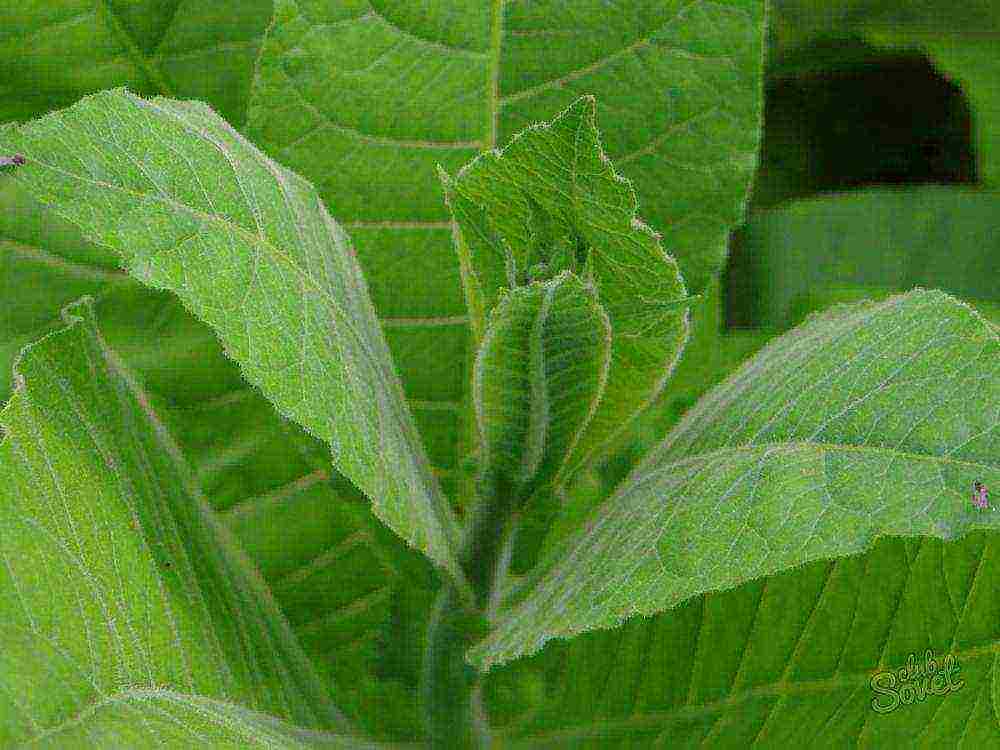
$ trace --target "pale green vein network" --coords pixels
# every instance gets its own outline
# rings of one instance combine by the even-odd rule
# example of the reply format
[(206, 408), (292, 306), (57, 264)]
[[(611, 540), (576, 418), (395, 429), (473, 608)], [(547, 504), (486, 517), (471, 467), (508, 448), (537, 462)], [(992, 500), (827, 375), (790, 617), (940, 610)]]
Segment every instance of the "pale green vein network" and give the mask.
[[(457, 260), (447, 231), (417, 237), (408, 228), (447, 226), (449, 217), (434, 167), (455, 175), (480, 149), (433, 151), (400, 144), (453, 142), (495, 148), (529, 125), (545, 121), (583, 95), (595, 94), (600, 108), (602, 135), (611, 158), (648, 148), (627, 164), (648, 224), (669, 235), (663, 249), (692, 269), (690, 288), (697, 291), (723, 256), (723, 237), (741, 213), (758, 141), (763, 3), (756, 0), (603, 3), (593, 0), (566, 2), (448, 2), (309, 3), (279, 0), (256, 69), (247, 133), (269, 154), (311, 180), (334, 215), (352, 230), (377, 309), (388, 317), (416, 318), (399, 302), (398, 287), (406, 286), (405, 299), (430, 317), (450, 317), (466, 312)], [(419, 402), (466, 402), (472, 356), (469, 331), (395, 327), (387, 336), (408, 397)], [(454, 444), (454, 458), (437, 453), (434, 464), (451, 471), (472, 448), (470, 412), (466, 409), (452, 421), (419, 420), (427, 444)], [(503, 99), (545, 81), (557, 83), (513, 102)], [(401, 282), (390, 267), (398, 262), (413, 264), (413, 273)], [(396, 146), (367, 143), (357, 133), (393, 139)], [(354, 135), (324, 127), (329, 121), (352, 129)], [(653, 148), (645, 135), (663, 133)], [(457, 366), (442, 368), (445, 351)], [(370, 4), (379, 15), (377, 22), (366, 15)]]
[(95, 241), (119, 251), (133, 275), (148, 284), (176, 292), (199, 317), (215, 328), (228, 354), (239, 362), (245, 377), (260, 388), (279, 410), (331, 444), (335, 465), (371, 497), (376, 514), (401, 535), (454, 573), (457, 524), (429, 469), (349, 241), (307, 183), (269, 161), (203, 104), (161, 100), (146, 102), (124, 91), (97, 94), (68, 109), (24, 126), (5, 147), (24, 152), (33, 163), (16, 176), (44, 203), (80, 226)]
[(567, 476), (593, 458), (662, 390), (680, 355), (688, 335), (685, 288), (676, 263), (659, 242), (659, 236), (637, 217), (637, 198), (630, 182), (615, 171), (603, 150), (596, 123), (597, 106), (593, 97), (581, 97), (549, 122), (539, 123), (519, 133), (503, 150), (484, 153), (453, 177), (441, 176), (456, 223), (456, 234), (474, 330), (481, 330), (485, 318), (497, 304), (502, 289), (527, 283), (534, 267), (569, 268), (578, 278), (587, 278), (610, 322), (611, 364), (602, 386), (598, 404), (567, 461)]
[(560, 473), (598, 405), (610, 368), (611, 328), (606, 314), (599, 304), (596, 293), (567, 271), (548, 282), (540, 282), (510, 291), (495, 308), (475, 364), (473, 388), (475, 410), (480, 431), (483, 469), (487, 474), (494, 472), (510, 483), (510, 492), (527, 497), (537, 488), (559, 481)]
[[(0, 471), (4, 472), (0, 553), (0, 627), (4, 648), (0, 654), (0, 701), (6, 705), (1, 733), (6, 743), (36, 740), (123, 691), (167, 689), (239, 704), (314, 729), (344, 728), (344, 724), (257, 572), (214, 517), (171, 438), (149, 406), (148, 398), (98, 335), (89, 298), (66, 308), (67, 326), (24, 348), (15, 367), (16, 391), (1, 414), (5, 437), (0, 446)], [(145, 716), (105, 724), (105, 730), (120, 732), (144, 726)], [(77, 730), (87, 736), (93, 727), (84, 720)]]
[(468, 654), (480, 669), (537, 651), (548, 639), (616, 625), (632, 615), (657, 613), (704, 592), (726, 589), (815, 560), (861, 553), (880, 536), (931, 536), (951, 541), (975, 529), (1000, 530), (1000, 510), (978, 511), (969, 500), (973, 481), (1000, 486), (1000, 385), (997, 329), (968, 307), (939, 291), (917, 291), (881, 303), (840, 308), (817, 317), (771, 344), (703, 399), (608, 501), (595, 511), (581, 529), (553, 550), (509, 600), (496, 630)]
[(78, 715), (31, 741), (32, 747), (48, 744), (78, 747), (152, 747), (182, 750), (192, 748), (260, 748), (268, 750), (301, 750), (323, 748), (336, 748), (344, 750), (376, 750), (383, 745), (343, 735), (306, 730), (289, 723), (235, 704), (163, 689), (132, 689), (103, 699)]

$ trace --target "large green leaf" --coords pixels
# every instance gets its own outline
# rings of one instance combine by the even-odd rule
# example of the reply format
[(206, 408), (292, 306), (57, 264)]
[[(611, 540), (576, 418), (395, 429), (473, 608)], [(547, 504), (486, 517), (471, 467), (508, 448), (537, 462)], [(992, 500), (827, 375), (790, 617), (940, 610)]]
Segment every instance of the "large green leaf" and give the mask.
[(230, 356), (241, 365), (243, 376), (262, 390), (281, 412), (331, 444), (335, 464), (372, 499), (374, 512), (401, 536), (461, 579), (456, 562), (457, 524), (428, 466), (348, 240), (306, 182), (264, 157), (203, 104), (162, 100), (146, 101), (121, 90), (88, 97), (73, 107), (17, 128), (0, 129), (0, 148), (25, 153), (30, 163), (18, 168), (13, 177), (43, 203), (79, 226), (93, 242), (116, 250), (131, 274), (150, 286), (172, 290), (195, 314), (214, 328)]
[(1000, 513), (976, 510), (969, 500), (973, 481), (1000, 486), (996, 440), (1000, 414), (1000, 337), (995, 326), (942, 292), (916, 291), (881, 303), (833, 309), (771, 343), (730, 378), (703, 398), (617, 492), (591, 515), (586, 526), (550, 552), (506, 603), (496, 630), (469, 652), (470, 660), (482, 669), (536, 651), (549, 639), (617, 625), (630, 615), (660, 612), (703, 592), (726, 589), (818, 559), (864, 552), (879, 535), (958, 537), (973, 529), (1000, 529)]
[(611, 352), (611, 325), (593, 290), (567, 271), (550, 281), (518, 287), (508, 292), (493, 311), (475, 366), (474, 396), (480, 430), (484, 471), (505, 484), (520, 499), (528, 498), (534, 489), (556, 481), (599, 404), (606, 381)]
[[(597, 750), (644, 747), (795, 748), (991, 748), (1000, 745), (1000, 721), (996, 699), (1000, 684), (1000, 591), (994, 584), (1000, 574), (1000, 536), (976, 531), (958, 540), (881, 538), (863, 555), (817, 561), (725, 591), (702, 594), (665, 613), (631, 619), (621, 626), (550, 643), (538, 654), (491, 670), (482, 691), (497, 743), (506, 748)], [(958, 690), (913, 701), (912, 689), (923, 681), (911, 681), (908, 701), (887, 714), (874, 711), (872, 701), (892, 701), (872, 689), (873, 674), (904, 669), (911, 656), (922, 666), (928, 649), (939, 669), (950, 655), (959, 669), (951, 678)]]
[[(204, 698), (234, 704), (315, 730), (346, 727), (256, 571), (210, 511), (189, 470), (143, 392), (98, 334), (90, 304), (86, 301), (66, 310), (68, 326), (25, 348), (15, 367), (16, 391), (0, 415), (5, 434), (0, 451), (3, 568), (0, 574), (4, 720), (0, 727), (5, 743), (79, 736), (133, 736), (146, 730), (158, 735), (162, 720), (198, 715), (202, 730), (241, 708), (203, 707)], [(253, 737), (266, 727), (254, 720), (241, 729)]]
[(254, 64), (265, 28), (272, 14), (272, 0), (224, 0), (207, 3), (187, 3), (144, 0), (93, 3), (88, 0), (46, 0), (42, 2), (8, 2), (0, 5), (0, 121), (27, 120), (71, 104), (84, 95), (121, 85), (141, 94), (205, 100), (235, 127), (243, 128)]
[(832, 287), (861, 286), (876, 290), (902, 291), (918, 285), (933, 286), (971, 300), (1000, 300), (1000, 275), (995, 270), (1000, 251), (1000, 239), (995, 230), (1000, 196), (988, 192), (936, 186), (905, 189), (885, 189), (799, 201), (753, 215), (745, 228), (747, 255), (753, 259), (751, 288), (763, 290), (756, 298), (754, 320), (765, 326), (784, 329), (798, 322), (811, 308), (810, 301)]
[[(133, 281), (132, 286), (104, 296), (94, 307), (105, 340), (142, 377), (152, 402), (184, 452), (208, 500), (256, 566), (320, 676), (329, 683), (342, 711), (371, 735), (391, 739), (413, 739), (423, 735), (422, 721), (410, 691), (413, 678), (386, 651), (397, 647), (390, 634), (398, 607), (415, 594), (440, 585), (429, 560), (398, 538), (372, 514), (370, 500), (330, 467), (329, 446), (279, 416), (264, 397), (240, 378), (237, 364), (225, 357), (212, 330), (192, 317), (172, 294), (150, 290)], [(150, 353), (149, 339), (158, 342)]]
[(759, 139), (764, 5), (760, 0), (726, 0), (721, 3), (560, 0), (527, 3), (471, 0), (417, 4), (401, 1), (313, 3), (279, 0), (263, 48), (252, 94), (248, 133), (271, 156), (311, 179), (352, 236), (423, 435), (429, 443), (442, 444), (441, 434), (461, 432), (454, 459), (440, 468), (452, 471), (470, 447), (471, 413), (461, 407), (473, 355), (449, 215), (435, 169), (438, 164), (453, 175), (481, 151), (504, 144), (525, 127), (548, 119), (587, 92), (600, 101), (598, 122), (605, 151), (642, 197), (643, 220), (663, 233), (663, 245), (678, 262), (691, 290), (699, 291), (724, 262), (727, 232), (741, 217)]
[[(77, 229), (33, 200), (1, 169), (0, 180), (0, 403), (10, 396), (11, 363), (22, 345), (60, 327), (59, 308), (86, 293), (96, 296), (95, 311), (103, 336), (134, 371), (194, 470), (209, 503), (232, 530), (273, 591), (280, 607), (295, 612), (290, 624), (322, 677), (331, 681), (341, 710), (374, 734), (405, 738), (421, 734), (420, 717), (402, 675), (381, 655), (384, 630), (393, 627), (399, 592), (437, 585), (416, 552), (407, 549), (372, 516), (368, 500), (330, 469), (329, 447), (279, 415), (261, 393), (241, 379), (238, 366), (225, 357), (213, 331), (188, 313), (174, 295), (145, 288), (120, 270), (116, 251), (88, 242)], [(205, 100), (237, 129), (244, 125), (253, 64), (272, 11), (272, 0), (237, 0), (199, 4), (146, 1), (100, 4), (47, 0), (43, 3), (0, 3), (0, 120), (32, 118), (75, 102), (82, 95), (123, 84), (138, 93)], [(454, 434), (442, 430), (436, 443), (426, 446), (432, 462), (454, 455)], [(455, 420), (453, 411), (418, 413), (421, 424)], [(339, 591), (342, 596), (322, 597), (323, 591)], [(302, 602), (311, 602), (307, 617)]]
[[(120, 269), (116, 251), (88, 242), (72, 224), (45, 210), (11, 179), (0, 178), (0, 345), (0, 402), (9, 398), (13, 358), (24, 344), (62, 327), (58, 310), (84, 293), (95, 296), (94, 312), (104, 339), (133, 371), (158, 414), (185, 455), (206, 498), (258, 568), (321, 677), (331, 685), (341, 710), (371, 735), (395, 740), (422, 737), (422, 719), (412, 697), (413, 669), (394, 654), (398, 648), (411, 660), (409, 641), (398, 639), (395, 625), (401, 605), (415, 600), (409, 592), (425, 592), (439, 585), (425, 557), (407, 546), (372, 515), (367, 498), (330, 467), (329, 447), (277, 413), (267, 399), (241, 378), (238, 365), (226, 357), (212, 329), (192, 316), (174, 294), (147, 288)], [(428, 446), (431, 460), (450, 453), (448, 444)]]
[[(277, 414), (268, 401), (239, 377), (238, 367), (224, 356), (212, 330), (192, 317), (173, 295), (144, 288), (123, 274), (113, 274), (126, 286), (102, 295), (93, 306), (105, 341), (135, 372), (156, 411), (179, 445), (208, 501), (257, 567), (317, 671), (331, 684), (341, 710), (376, 737), (411, 738), (422, 735), (421, 719), (409, 693), (407, 672), (384, 663), (382, 652), (391, 641), (382, 632), (391, 627), (396, 601), (403, 591), (431, 589), (438, 584), (423, 557), (405, 546), (372, 515), (368, 499), (330, 469), (329, 448)], [(71, 242), (49, 243), (50, 235), (0, 244), (14, 251), (0, 254), (0, 265), (11, 272), (0, 277), (0, 298), (5, 300), (2, 330), (9, 334), (8, 324), (27, 324), (29, 329), (10, 339), (1, 369), (9, 375), (20, 342), (39, 338), (31, 313), (37, 310), (45, 330), (57, 328), (32, 301), (39, 298), (58, 310), (88, 278), (102, 289), (100, 268), (68, 261)], [(35, 295), (19, 294), (27, 283)], [(37, 243), (53, 249), (49, 255)]]
[[(617, 628), (551, 641), (538, 653), (492, 669), (483, 684), (484, 703), (497, 743), (513, 748), (599, 748), (709, 745), (715, 747), (907, 747), (918, 737), (938, 746), (959, 746), (956, 738), (963, 733), (968, 748), (985, 747), (997, 739), (998, 728), (989, 697), (999, 641), (997, 588), (988, 584), (1000, 575), (997, 541), (975, 532), (958, 541), (882, 539), (866, 554), (812, 563), (726, 591), (703, 594), (659, 615), (632, 618)], [(707, 302), (692, 309), (692, 336), (668, 389), (632, 431), (635, 444), (616, 457), (611, 487), (646, 445), (737, 363), (733, 357), (761, 344), (763, 334), (739, 331), (721, 334), (718, 296), (712, 291)], [(912, 652), (920, 662), (929, 648), (939, 663), (949, 653), (956, 657), (965, 686), (957, 692), (881, 715), (872, 711), (871, 675), (876, 671), (903, 668)], [(575, 530), (602, 498), (596, 491), (591, 498), (575, 493), (544, 540), (547, 549)]]

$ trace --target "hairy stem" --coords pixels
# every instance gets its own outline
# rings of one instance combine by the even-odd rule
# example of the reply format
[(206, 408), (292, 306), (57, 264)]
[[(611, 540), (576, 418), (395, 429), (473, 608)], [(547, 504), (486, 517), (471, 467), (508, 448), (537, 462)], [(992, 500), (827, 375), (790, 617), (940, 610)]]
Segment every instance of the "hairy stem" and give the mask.
[(474, 592), (475, 606), (471, 609), (452, 583), (446, 583), (437, 597), (428, 627), (421, 681), (421, 690), (430, 739), (434, 747), (464, 748), (485, 747), (491, 743), (482, 715), (482, 709), (473, 704), (473, 691), (479, 684), (478, 674), (465, 662), (464, 651), (487, 632), (487, 611), (495, 607), (509, 563), (512, 539), (518, 525), (513, 493), (509, 486), (493, 477), (481, 479), (477, 484), (477, 499), (467, 526), (462, 555), (462, 564)]

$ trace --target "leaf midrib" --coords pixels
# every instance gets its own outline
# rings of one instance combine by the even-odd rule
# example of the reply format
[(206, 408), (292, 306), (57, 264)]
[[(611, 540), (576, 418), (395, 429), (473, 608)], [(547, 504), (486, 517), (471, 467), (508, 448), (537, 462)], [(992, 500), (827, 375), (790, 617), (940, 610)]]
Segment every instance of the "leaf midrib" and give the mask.
[[(173, 198), (159, 193), (134, 191), (118, 185), (72, 173), (53, 165), (37, 162), (46, 168), (75, 180), (133, 197), (138, 201), (143, 200), (156, 201), (180, 211), (185, 211), (191, 215), (204, 221), (221, 225), (231, 229), (237, 234), (242, 235), (250, 246), (258, 246), (271, 251), (274, 256), (282, 261), (300, 276), (316, 292), (330, 304), (360, 344), (373, 363), (382, 369), (378, 359), (365, 344), (364, 337), (360, 336), (354, 328), (352, 320), (343, 310), (335, 298), (289, 256), (269, 240), (266, 236), (254, 233), (223, 215), (206, 213)], [(116, 247), (95, 240), (95, 244), (120, 252)], [(57, 211), (62, 217), (73, 223), (77, 223), (72, 218)], [(189, 124), (178, 118), (185, 126)]]
[(487, 102), (486, 144), (488, 149), (496, 149), (498, 133), (498, 121), (500, 106), (499, 87), (500, 65), (500, 55), (503, 33), (503, 22), (504, 0), (492, 0), (492, 20), (489, 59), (490, 68), (488, 77)]
[[(402, 393), (402, 387), (397, 378), (391, 362), (385, 363), (372, 350), (365, 336), (356, 329), (354, 322), (333, 296), (289, 255), (262, 233), (254, 233), (224, 215), (204, 212), (179, 201), (173, 196), (157, 192), (142, 192), (71, 172), (54, 165), (39, 162), (39, 164), (70, 179), (133, 197), (138, 201), (146, 200), (158, 202), (176, 211), (183, 211), (200, 220), (228, 228), (240, 237), (251, 247), (258, 247), (289, 267), (303, 282), (323, 299), (342, 325), (342, 330), (348, 332), (380, 377), (383, 387), (397, 385), (385, 389)], [(216, 148), (225, 156), (231, 156), (231, 150), (216, 138), (212, 137), (196, 124), (187, 121), (182, 114), (151, 101), (135, 99), (129, 95), (129, 102), (140, 107), (149, 107), (180, 125), (185, 131)], [(422, 480), (421, 484), (439, 532), (451, 548), (452, 529), (458, 528), (454, 518), (448, 516), (448, 506), (432, 484)], [(398, 406), (390, 399), (395, 424), (403, 436), (422, 452), (424, 444), (407, 418), (405, 398)], [(279, 184), (285, 197), (284, 209), (295, 213), (288, 201), (285, 183), (302, 180), (292, 172), (280, 175), (281, 167), (262, 153), (257, 158)], [(305, 183), (308, 197), (315, 200), (321, 212), (327, 214), (325, 205), (312, 187)], [(424, 468), (429, 477), (431, 472), (430, 465), (421, 454), (414, 457), (416, 466)], [(232, 135), (243, 142), (247, 139), (234, 130)], [(120, 253), (115, 247), (97, 241), (101, 245)], [(73, 224), (73, 219), (58, 212)], [(235, 174), (235, 165), (230, 160), (230, 165)]]
[[(138, 192), (100, 180), (96, 180), (72, 173), (51, 165), (43, 165), (70, 178), (141, 199), (154, 200), (208, 222), (224, 226), (243, 236), (249, 245), (271, 251), (274, 257), (286, 264), (309, 286), (321, 297), (329, 303), (330, 308), (334, 311), (371, 363), (383, 378), (383, 383), (391, 383), (396, 373), (388, 373), (384, 365), (368, 345), (366, 338), (357, 331), (352, 321), (333, 296), (291, 258), (265, 236), (253, 233), (241, 225), (233, 222), (223, 215), (206, 213), (161, 194)], [(118, 252), (115, 247), (98, 242), (96, 243)], [(189, 125), (179, 118), (185, 126)], [(71, 221), (71, 217), (63, 216)]]
[(881, 446), (872, 446), (826, 442), (802, 441), (780, 441), (755, 444), (723, 447), (674, 460), (651, 471), (633, 476), (624, 486), (630, 488), (668, 470), (687, 465), (696, 461), (731, 453), (750, 453), (773, 447), (776, 452), (785, 450), (789, 452), (811, 450), (839, 450), (863, 453), (886, 453), (896, 457), (912, 460), (931, 460), (945, 462), (950, 465), (981, 469), (994, 469), (1000, 467), (984, 463), (928, 453), (922, 453)]
[(31, 245), (7, 238), (0, 238), (0, 248), (7, 249), (13, 254), (34, 262), (54, 268), (68, 276), (90, 281), (122, 282), (127, 279), (134, 282), (123, 270), (111, 270), (96, 263), (80, 263), (66, 258), (56, 253), (48, 251), (39, 245)]

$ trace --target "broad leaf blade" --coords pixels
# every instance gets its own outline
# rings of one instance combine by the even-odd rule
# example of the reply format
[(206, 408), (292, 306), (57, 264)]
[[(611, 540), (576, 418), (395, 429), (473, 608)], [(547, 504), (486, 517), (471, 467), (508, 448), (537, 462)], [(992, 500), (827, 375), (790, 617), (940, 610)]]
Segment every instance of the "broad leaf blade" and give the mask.
[[(410, 592), (431, 590), (440, 584), (429, 560), (398, 537), (372, 514), (369, 499), (330, 467), (330, 447), (280, 415), (260, 392), (241, 378), (237, 363), (226, 357), (213, 330), (189, 313), (175, 294), (147, 288), (118, 268), (117, 252), (87, 242), (76, 227), (45, 211), (11, 180), (0, 183), (0, 331), (0, 403), (8, 399), (13, 360), (23, 345), (63, 326), (58, 310), (87, 292), (95, 297), (94, 312), (103, 338), (141, 383), (150, 403), (182, 451), (206, 499), (259, 570), (321, 680), (330, 685), (340, 710), (369, 735), (393, 741), (422, 738), (423, 721), (410, 689), (417, 679), (409, 663), (421, 637), (395, 631), (401, 596), (412, 599)], [(431, 460), (443, 451), (432, 445)]]
[(372, 498), (374, 512), (400, 535), (454, 573), (458, 526), (429, 469), (349, 241), (307, 182), (268, 160), (201, 102), (145, 101), (122, 90), (91, 96), (66, 111), (47, 116), (6, 134), (3, 146), (26, 154), (30, 161), (15, 178), (45, 204), (80, 227), (92, 241), (117, 250), (130, 273), (148, 285), (174, 291), (193, 312), (216, 330), (228, 354), (240, 363), (243, 376), (262, 390), (280, 412), (330, 444), (336, 466)]
[(643, 198), (643, 218), (664, 233), (664, 246), (678, 261), (690, 289), (698, 293), (723, 264), (728, 230), (740, 221), (758, 147), (762, 96), (764, 4), (761, 0), (726, 0), (718, 3), (558, 0), (519, 2), (380, 3), (378, 7), (342, 1), (323, 3), (279, 0), (262, 49), (252, 95), (248, 134), (270, 155), (310, 179), (352, 235), (379, 314), (390, 321), (387, 336), (426, 443), (444, 445), (448, 434), (462, 434), (453, 460), (441, 466), (452, 477), (470, 447), (474, 424), (466, 390), (473, 356), (448, 211), (435, 170), (437, 163), (453, 175), (481, 150), (496, 148), (530, 125), (547, 120), (585, 93), (600, 100), (599, 125), (606, 152)]
[[(597, 748), (608, 750), (642, 747), (799, 748), (993, 747), (1000, 743), (1000, 721), (991, 695), (997, 694), (1000, 638), (1000, 591), (992, 584), (1000, 574), (1000, 534), (976, 532), (957, 540), (881, 538), (866, 554), (814, 562), (743, 584), (734, 590), (707, 593), (652, 617), (634, 617), (619, 627), (550, 642), (541, 652), (489, 672), (483, 687), (484, 702), (496, 729), (495, 741), (512, 748)], [(946, 695), (921, 694), (925, 680), (919, 676), (908, 683), (911, 701), (883, 714), (872, 709), (873, 700), (885, 707), (889, 698), (872, 690), (872, 675), (907, 668), (911, 655), (922, 668), (928, 649), (940, 670), (949, 655), (959, 668)]]
[(474, 399), (480, 431), (485, 473), (499, 478), (523, 499), (535, 489), (556, 480), (600, 401), (610, 364), (611, 334), (609, 322), (594, 293), (577, 278), (567, 272), (548, 282), (536, 283), (509, 291), (494, 310), (475, 365)]
[(208, 750), (223, 750), (234, 747), (267, 750), (315, 750), (328, 748), (340, 750), (377, 750), (384, 746), (358, 738), (305, 729), (239, 705), (159, 688), (126, 690), (106, 697), (89, 709), (86, 715), (66, 722), (47, 733), (42, 741), (48, 747), (108, 747), (131, 748), (151, 747), (186, 750), (194, 746)]
[(932, 186), (903, 189), (870, 190), (848, 195), (826, 196), (792, 203), (754, 214), (746, 226), (746, 250), (754, 265), (750, 288), (767, 290), (754, 301), (757, 308), (754, 318), (761, 325), (783, 329), (798, 322), (794, 316), (810, 312), (809, 302), (833, 287), (867, 286), (875, 290), (899, 291), (929, 284), (966, 299), (1000, 300), (1000, 274), (995, 272), (996, 259), (1000, 254), (1000, 239), (995, 230), (1000, 197), (984, 191)]
[(460, 249), (475, 316), (488, 314), (496, 305), (502, 289), (527, 284), (533, 268), (557, 265), (591, 280), (612, 327), (611, 365), (601, 402), (568, 463), (575, 469), (603, 447), (636, 414), (649, 403), (662, 388), (686, 340), (688, 328), (686, 310), (670, 304), (687, 296), (675, 261), (660, 246), (658, 236), (636, 218), (637, 198), (628, 181), (618, 175), (603, 153), (596, 126), (596, 107), (593, 97), (582, 97), (550, 122), (527, 129), (501, 151), (482, 154), (453, 179), (444, 178), (449, 204), (454, 206)]
[(958, 537), (973, 529), (1000, 529), (1000, 512), (979, 512), (968, 500), (973, 481), (1000, 486), (1000, 466), (996, 446), (1000, 398), (1000, 340), (996, 327), (942, 292), (915, 291), (883, 303), (835, 309), (773, 342), (700, 402), (611, 498), (592, 514), (588, 525), (546, 557), (514, 599), (496, 631), (469, 652), (470, 660), (481, 668), (535, 651), (550, 638), (618, 624), (630, 615), (659, 612), (705, 591), (725, 589), (814, 560), (862, 552), (880, 535)]
[(112, 694), (137, 688), (164, 688), (235, 703), (317, 729), (345, 727), (263, 582), (208, 508), (178, 450), (151, 409), (144, 394), (97, 334), (90, 305), (85, 303), (68, 310), (69, 326), (24, 349), (15, 369), (17, 389), (1, 414), (5, 437), (0, 449), (3, 567), (0, 576), (3, 639), (5, 722), (2, 728), (8, 742), (25, 741), (72, 718)]

